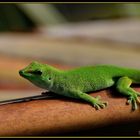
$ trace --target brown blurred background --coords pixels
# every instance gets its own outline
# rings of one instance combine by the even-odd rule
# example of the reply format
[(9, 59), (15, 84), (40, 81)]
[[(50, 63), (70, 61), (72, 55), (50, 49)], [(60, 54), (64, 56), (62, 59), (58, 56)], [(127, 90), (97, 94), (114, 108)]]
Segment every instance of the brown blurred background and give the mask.
[(67, 69), (86, 65), (103, 64), (111, 64), (136, 68), (140, 68), (140, 4), (130, 3), (101, 3), (79, 4), (48, 4), (43, 3), (38, 4), (26, 3), (22, 4), (18, 3), (10, 4), (1, 4), (0, 5), (0, 98), (1, 100), (39, 94), (44, 90), (38, 88), (19, 76), (18, 71), (30, 63), (30, 62), (35, 60), (40, 62), (47, 63), (62, 69)]

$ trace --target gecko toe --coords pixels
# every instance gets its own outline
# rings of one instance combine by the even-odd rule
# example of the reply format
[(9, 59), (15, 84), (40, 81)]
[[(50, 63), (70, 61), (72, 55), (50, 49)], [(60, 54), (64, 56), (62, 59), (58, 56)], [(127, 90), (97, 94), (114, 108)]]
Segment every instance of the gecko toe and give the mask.
[(129, 104), (127, 105), (131, 104), (132, 100), (128, 99), (130, 100), (127, 100), (126, 104)]
[(94, 106), (96, 110), (99, 110), (100, 109), (99, 105), (95, 104)]
[(131, 104), (132, 106), (132, 110), (137, 110), (138, 106), (137, 108), (137, 102), (140, 103), (140, 101), (137, 96), (130, 96), (128, 100), (127, 99), (127, 104)]
[(102, 108), (105, 108), (107, 106), (104, 104), (100, 104), (101, 109)]
[(140, 102), (140, 100), (137, 96), (136, 100), (139, 104)]
[(137, 110), (137, 105), (135, 100), (132, 100), (132, 110)]

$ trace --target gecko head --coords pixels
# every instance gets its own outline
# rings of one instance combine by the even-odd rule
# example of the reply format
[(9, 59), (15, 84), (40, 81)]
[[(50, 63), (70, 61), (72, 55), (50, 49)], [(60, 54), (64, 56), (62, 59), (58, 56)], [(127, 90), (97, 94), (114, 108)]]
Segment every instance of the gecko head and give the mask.
[(38, 86), (39, 87), (47, 89), (52, 85), (51, 78), (49, 74), (50, 74), (49, 70), (49, 66), (48, 65), (39, 63), (40, 62), (33, 61), (33, 62), (28, 65), (28, 66), (23, 69), (19, 71), (20, 76), (21, 76), (33, 83), (33, 84)]

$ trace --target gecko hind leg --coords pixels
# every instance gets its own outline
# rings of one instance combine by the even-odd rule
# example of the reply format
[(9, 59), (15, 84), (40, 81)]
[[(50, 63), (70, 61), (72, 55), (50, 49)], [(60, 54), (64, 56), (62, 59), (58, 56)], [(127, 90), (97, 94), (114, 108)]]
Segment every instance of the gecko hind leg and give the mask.
[(130, 87), (131, 83), (132, 85), (132, 80), (130, 78), (126, 77), (122, 77), (117, 81), (116, 86), (117, 90), (121, 93), (126, 96), (128, 96), (127, 104), (132, 104), (132, 110), (136, 110), (137, 108), (137, 103), (140, 103), (140, 99), (137, 97), (140, 96), (140, 93), (137, 92)]

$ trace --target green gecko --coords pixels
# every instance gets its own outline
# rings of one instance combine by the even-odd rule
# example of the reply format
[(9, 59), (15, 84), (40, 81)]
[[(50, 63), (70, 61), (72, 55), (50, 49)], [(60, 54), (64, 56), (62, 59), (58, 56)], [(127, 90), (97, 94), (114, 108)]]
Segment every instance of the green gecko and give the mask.
[(132, 83), (136, 84), (140, 84), (140, 70), (133, 69), (122, 67), (115, 66), (111, 65), (105, 65), (87, 66), (79, 67), (74, 69), (66, 70), (60, 70), (56, 68), (46, 64), (42, 64), (38, 62), (35, 61), (33, 62), (23, 69), (19, 71), (19, 74), (23, 77), (27, 79), (35, 85), (41, 88), (46, 89), (55, 93), (59, 95), (61, 95), (77, 99), (81, 99), (89, 103), (97, 109), (106, 107), (107, 106), (107, 102), (102, 102), (99, 96), (95, 97), (93, 97), (88, 94), (87, 93), (107, 88), (113, 86), (115, 86), (117, 91), (127, 97), (128, 97), (127, 103), (132, 105), (132, 109), (135, 110), (137, 109), (137, 103), (140, 103), (138, 96), (140, 96), (140, 94), (130, 87)]

